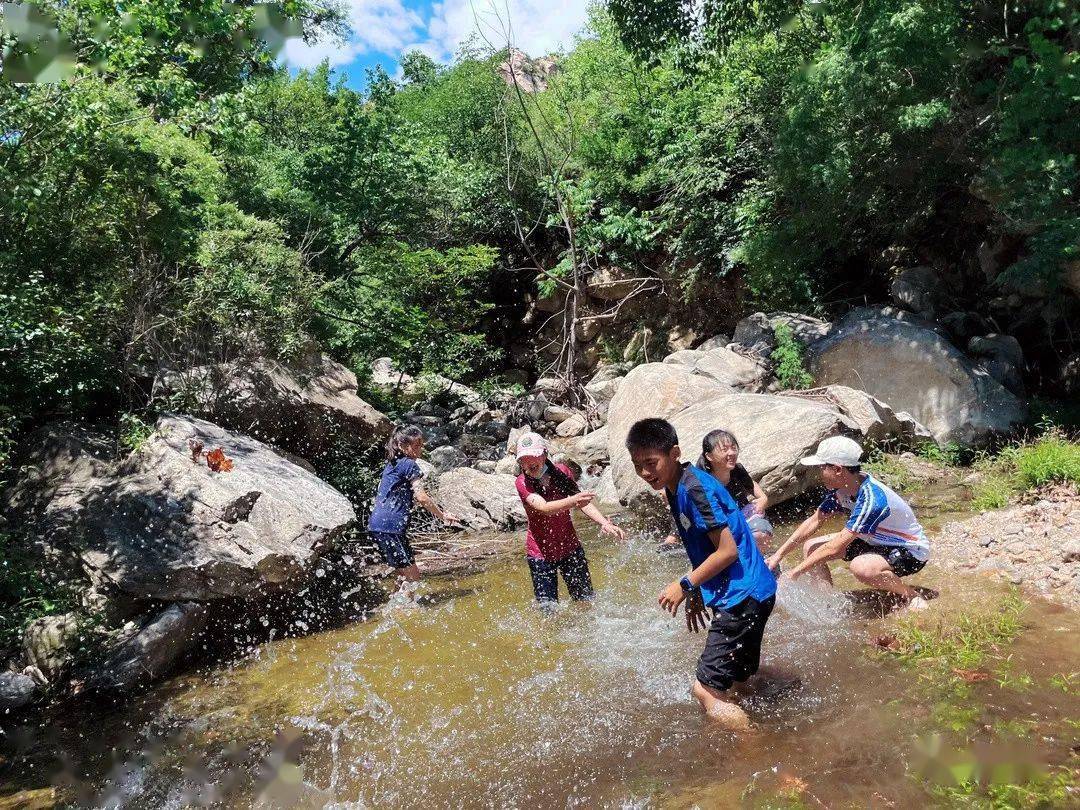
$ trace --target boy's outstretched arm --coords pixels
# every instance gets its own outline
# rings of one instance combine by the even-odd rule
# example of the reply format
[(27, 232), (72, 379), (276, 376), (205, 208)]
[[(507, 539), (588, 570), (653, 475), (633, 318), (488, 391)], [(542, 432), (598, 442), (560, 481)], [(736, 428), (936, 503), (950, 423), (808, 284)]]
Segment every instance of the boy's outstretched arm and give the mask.
[(781, 560), (794, 548), (817, 532), (826, 519), (826, 515), (819, 508), (815, 513), (802, 522), (790, 536), (767, 560), (767, 564), (770, 569), (776, 570)]
[[(732, 534), (727, 527), (710, 530), (707, 535), (715, 548), (714, 552), (688, 574), (689, 581), (695, 587), (717, 575), (738, 559), (738, 549)], [(662, 592), (658, 600), (660, 605), (674, 616), (679, 606), (686, 597), (678, 580), (668, 585)]]
[(617, 526), (601, 512), (595, 504), (590, 503), (585, 506), (581, 507), (581, 511), (592, 520), (599, 525), (602, 533), (611, 535), (620, 541), (626, 540), (626, 533), (622, 528)]
[(840, 557), (848, 547), (858, 536), (846, 527), (822, 543), (803, 559), (801, 563), (790, 571), (787, 576), (794, 579), (815, 565)]

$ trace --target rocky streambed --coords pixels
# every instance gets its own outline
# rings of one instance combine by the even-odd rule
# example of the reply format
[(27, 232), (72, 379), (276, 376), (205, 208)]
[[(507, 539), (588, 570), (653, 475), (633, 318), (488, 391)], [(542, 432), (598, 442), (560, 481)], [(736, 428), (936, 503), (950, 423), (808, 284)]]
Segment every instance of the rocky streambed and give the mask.
[[(122, 451), (114, 428), (57, 422), (27, 439), (20, 474), (2, 497), (6, 525), (45, 566), (78, 585), (72, 610), (31, 623), (16, 650), (9, 650), (0, 691), (5, 711), (78, 690), (120, 693), (148, 684), (211, 643), (208, 634), (257, 607), (276, 603), (283, 631), (296, 635), (320, 625), (322, 611), (310, 604), (354, 604), (353, 593), (374, 593), (366, 582), (384, 572), (364, 553), (361, 528), (367, 491), (340, 492), (326, 482), (325, 472), (367, 457), (390, 430), (390, 421), (359, 397), (356, 376), (316, 351), (291, 368), (270, 362), (161, 371), (154, 388), (191, 411), (164, 414), (134, 451)], [(654, 500), (634, 474), (622, 443), (636, 419), (658, 415), (672, 420), (691, 459), (706, 431), (723, 426), (740, 438), (743, 463), (778, 505), (803, 494), (816, 480), (797, 462), (827, 436), (846, 433), (869, 445), (901, 449), (931, 440), (980, 439), (1008, 430), (1023, 418), (1023, 404), (997, 380), (986, 365), (955, 348), (941, 327), (907, 312), (862, 310), (831, 324), (791, 313), (758, 314), (742, 321), (732, 337), (716, 336), (691, 349), (676, 349), (655, 363), (603, 365), (581, 389), (570, 389), (564, 380), (542, 377), (526, 394), (486, 396), (451, 380), (414, 381), (384, 358), (373, 364), (371, 385), (409, 394), (415, 404), (398, 419), (420, 425), (428, 440), (427, 485), (446, 508), (462, 516), (470, 539), (449, 544), (433, 536), (421, 557), (430, 570), (445, 570), (459, 559), (485, 560), (526, 523), (514, 486), (516, 437), (529, 428), (547, 434), (555, 452), (582, 465), (586, 483), (610, 509)], [(810, 360), (816, 387), (785, 392), (770, 357), (777, 323), (787, 326)], [(998, 345), (987, 335), (985, 351)]]

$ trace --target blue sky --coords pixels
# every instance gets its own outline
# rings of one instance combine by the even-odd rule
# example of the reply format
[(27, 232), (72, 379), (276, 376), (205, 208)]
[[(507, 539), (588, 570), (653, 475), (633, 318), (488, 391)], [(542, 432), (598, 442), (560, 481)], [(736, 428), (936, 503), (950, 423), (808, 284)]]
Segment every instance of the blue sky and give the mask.
[(365, 69), (381, 63), (388, 73), (395, 75), (400, 55), (416, 48), (442, 63), (451, 61), (460, 44), (477, 35), (485, 36), (497, 45), (505, 45), (508, 37), (511, 43), (533, 57), (571, 46), (574, 36), (585, 23), (588, 0), (404, 0), (345, 0), (353, 33), (347, 42), (323, 41), (308, 47), (300, 39), (288, 40), (282, 56), (292, 69), (315, 67), (322, 59), (329, 59), (336, 72), (345, 73), (351, 86), (359, 88), (364, 85)]

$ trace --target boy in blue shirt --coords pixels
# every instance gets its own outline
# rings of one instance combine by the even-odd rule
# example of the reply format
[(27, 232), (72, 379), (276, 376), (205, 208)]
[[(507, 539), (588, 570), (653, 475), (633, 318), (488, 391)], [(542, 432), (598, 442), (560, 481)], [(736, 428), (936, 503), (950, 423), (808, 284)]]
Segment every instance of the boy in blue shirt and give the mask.
[(679, 605), (686, 601), (685, 614), (688, 629), (693, 633), (706, 626), (706, 608), (713, 612), (704, 651), (700, 657), (692, 693), (708, 716), (735, 730), (749, 728), (749, 717), (731, 698), (728, 690), (758, 672), (762, 634), (775, 602), (776, 580), (762, 556), (744, 516), (724, 486), (705, 471), (682, 461), (675, 428), (664, 419), (643, 419), (631, 426), (625, 443), (638, 475), (655, 490), (664, 490), (676, 526), (693, 568), (687, 576), (668, 585), (659, 596), (659, 604), (675, 616)]

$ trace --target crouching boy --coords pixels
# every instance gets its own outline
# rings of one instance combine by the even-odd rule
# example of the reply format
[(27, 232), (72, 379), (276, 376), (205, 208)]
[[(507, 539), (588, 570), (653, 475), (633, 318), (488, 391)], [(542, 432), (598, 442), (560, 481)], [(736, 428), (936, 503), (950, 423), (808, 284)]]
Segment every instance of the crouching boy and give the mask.
[(644, 419), (633, 424), (625, 441), (638, 475), (655, 490), (664, 490), (678, 532), (693, 567), (687, 576), (668, 585), (659, 596), (659, 604), (674, 616), (680, 604), (686, 602), (684, 611), (689, 631), (694, 632), (706, 626), (707, 610), (712, 612), (705, 648), (700, 658), (692, 692), (708, 716), (735, 730), (749, 727), (749, 717), (733, 700), (729, 690), (758, 672), (763, 632), (775, 602), (776, 580), (764, 561), (744, 516), (723, 485), (705, 471), (682, 461), (675, 428), (664, 419)]
[[(828, 489), (825, 498), (813, 515), (803, 522), (767, 561), (770, 569), (776, 569), (786, 554), (803, 542), (804, 559), (786, 575), (793, 579), (805, 573), (828, 587), (832, 581), (827, 562), (840, 558), (849, 563), (850, 571), (860, 582), (895, 594), (910, 610), (922, 610), (928, 607), (926, 600), (900, 578), (919, 573), (929, 558), (929, 542), (911, 507), (891, 489), (861, 470), (862, 447), (850, 438), (838, 436), (821, 440), (815, 453), (801, 460), (802, 465), (820, 467), (822, 481)], [(850, 516), (844, 528), (831, 536), (814, 537), (830, 514), (839, 512)]]

